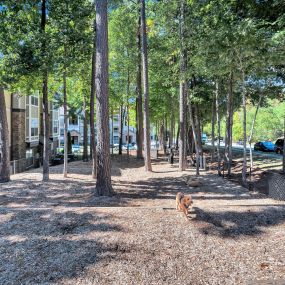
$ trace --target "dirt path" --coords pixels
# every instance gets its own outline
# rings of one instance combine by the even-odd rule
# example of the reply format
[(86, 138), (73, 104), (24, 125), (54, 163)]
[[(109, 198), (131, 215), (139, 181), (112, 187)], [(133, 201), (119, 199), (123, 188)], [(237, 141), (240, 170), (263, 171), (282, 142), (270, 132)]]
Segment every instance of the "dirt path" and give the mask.
[[(266, 280), (281, 279), (285, 280), (285, 203), (277, 202), (259, 195), (251, 195), (241, 187), (211, 175), (201, 175), (202, 188), (189, 188), (185, 182), (185, 178), (193, 174), (190, 170), (180, 175), (176, 166), (171, 167), (165, 162), (157, 162), (153, 167), (154, 172), (150, 174), (145, 173), (141, 161), (113, 158), (113, 185), (118, 194), (111, 198), (93, 198), (91, 194), (94, 187), (90, 174), (90, 167), (88, 163), (76, 162), (71, 164), (69, 178), (64, 180), (61, 174), (62, 166), (52, 167), (51, 182), (42, 185), (40, 172), (36, 170), (14, 176), (12, 182), (0, 186), (0, 284), (242, 284), (257, 284), (253, 280), (261, 279)], [(194, 207), (190, 214), (191, 220), (187, 223), (183, 218), (181, 213), (175, 210), (175, 194), (181, 190), (194, 196)]]

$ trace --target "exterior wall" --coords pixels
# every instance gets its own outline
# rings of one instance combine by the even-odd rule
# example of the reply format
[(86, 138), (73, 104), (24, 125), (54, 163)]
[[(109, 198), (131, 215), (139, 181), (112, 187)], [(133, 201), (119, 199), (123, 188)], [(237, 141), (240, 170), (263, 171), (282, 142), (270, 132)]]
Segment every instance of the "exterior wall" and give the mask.
[(16, 94), (11, 95), (12, 100), (11, 121), (11, 160), (19, 160), (16, 167), (14, 165), (14, 172), (20, 172), (25, 171), (26, 167), (25, 160), (26, 156), (26, 152), (25, 129), (26, 115), (25, 102), (25, 98)]

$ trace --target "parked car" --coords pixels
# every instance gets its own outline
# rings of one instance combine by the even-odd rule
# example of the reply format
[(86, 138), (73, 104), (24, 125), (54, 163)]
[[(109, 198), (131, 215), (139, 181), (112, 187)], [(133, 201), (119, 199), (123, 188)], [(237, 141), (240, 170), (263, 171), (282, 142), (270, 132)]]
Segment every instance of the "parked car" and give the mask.
[(202, 134), (202, 143), (203, 145), (208, 142), (208, 139), (206, 134)]
[(275, 145), (270, 141), (260, 141), (262, 142), (257, 142), (254, 146), (254, 150), (257, 151), (272, 152), (274, 151), (274, 147)]
[(278, 139), (275, 143), (274, 151), (278, 154), (282, 154), (284, 150), (283, 147), (284, 149), (284, 139)]
[[(52, 158), (51, 163), (52, 165), (56, 165), (63, 164), (64, 162), (64, 154), (60, 153), (58, 154), (57, 154)], [(68, 154), (68, 162), (71, 162), (75, 160), (75, 156), (72, 152), (71, 154)]]

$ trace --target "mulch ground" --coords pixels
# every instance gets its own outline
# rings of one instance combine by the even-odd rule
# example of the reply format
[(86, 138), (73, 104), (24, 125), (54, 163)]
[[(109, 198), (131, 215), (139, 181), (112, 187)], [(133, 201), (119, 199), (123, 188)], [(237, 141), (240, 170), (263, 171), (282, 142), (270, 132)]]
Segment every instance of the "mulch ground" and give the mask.
[[(118, 193), (113, 197), (94, 197), (93, 192), (95, 185), (91, 178), (90, 163), (76, 162), (70, 164), (68, 178), (64, 179), (62, 175), (62, 166), (51, 167), (50, 182), (42, 183), (40, 169), (14, 175), (10, 183), (0, 185), (0, 284), (148, 284), (257, 284), (257, 280), (285, 282), (285, 203), (272, 200), (256, 192), (249, 192), (238, 185), (211, 174), (203, 173), (199, 178), (203, 186), (196, 188), (188, 187), (184, 180), (194, 175), (192, 168), (180, 174), (176, 164), (172, 167), (165, 161), (154, 161), (152, 173), (145, 173), (142, 161), (117, 157), (112, 158), (112, 177), (114, 189)], [(189, 222), (185, 221), (182, 213), (175, 210), (175, 195), (179, 190), (192, 194), (195, 206), (191, 209)]]

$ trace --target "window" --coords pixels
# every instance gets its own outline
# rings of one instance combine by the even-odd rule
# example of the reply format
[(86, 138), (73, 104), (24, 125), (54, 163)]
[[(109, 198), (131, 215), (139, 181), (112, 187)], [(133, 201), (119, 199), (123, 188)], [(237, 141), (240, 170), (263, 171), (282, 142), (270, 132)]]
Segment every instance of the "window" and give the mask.
[(72, 116), (69, 120), (69, 124), (74, 125), (78, 125), (78, 118), (76, 116)]
[(38, 98), (35, 96), (31, 96), (31, 105), (38, 106)]
[(114, 127), (114, 131), (117, 132), (118, 131), (118, 127)]
[(38, 128), (33, 128), (32, 126), (31, 131), (31, 136), (38, 136)]
[(59, 121), (55, 120), (53, 122), (53, 132), (54, 134), (58, 134), (58, 122)]

